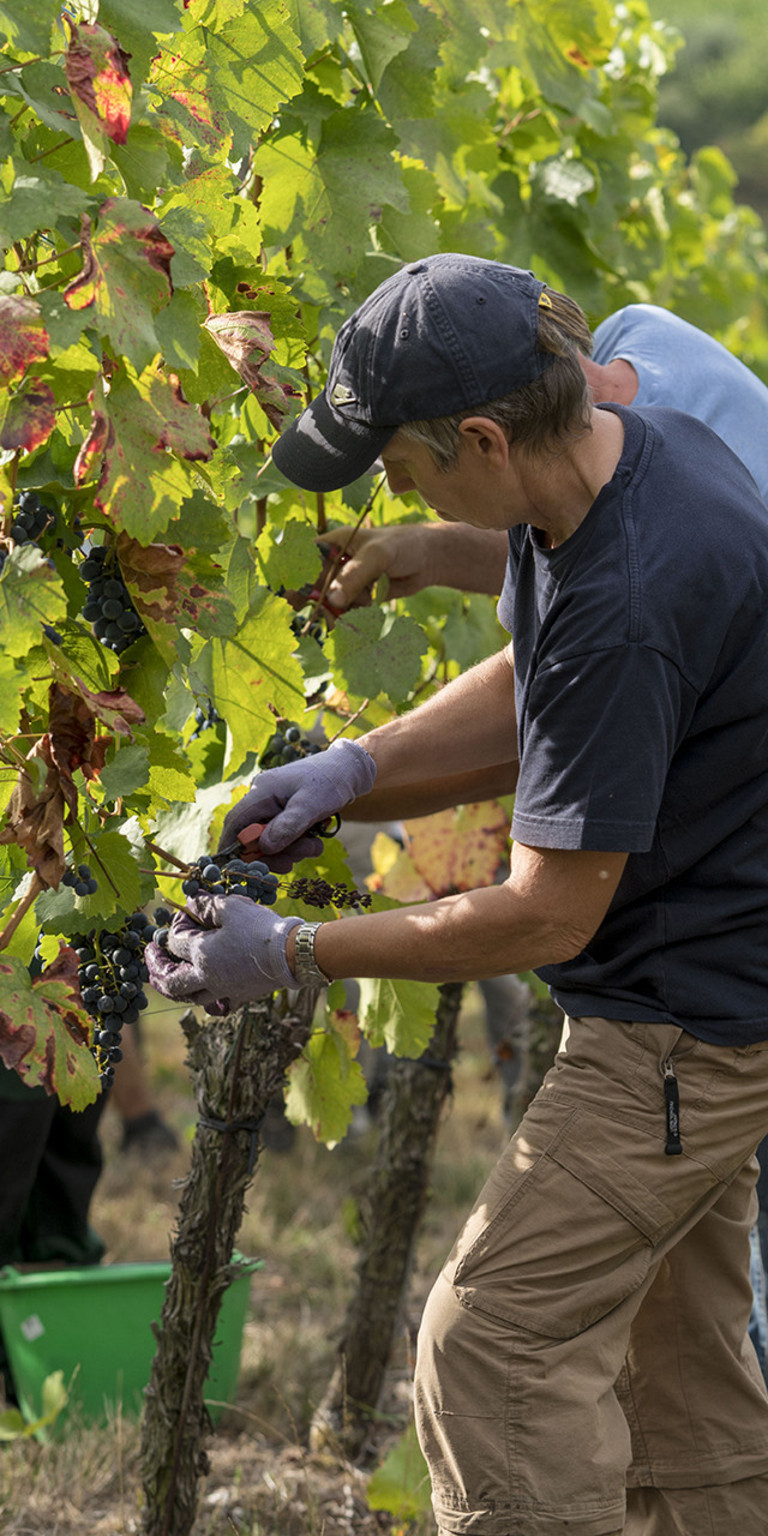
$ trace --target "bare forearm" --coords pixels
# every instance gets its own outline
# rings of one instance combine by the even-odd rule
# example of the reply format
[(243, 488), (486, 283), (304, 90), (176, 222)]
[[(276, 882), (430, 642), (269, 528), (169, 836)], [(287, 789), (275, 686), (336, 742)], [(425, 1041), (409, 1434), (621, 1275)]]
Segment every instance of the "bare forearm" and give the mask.
[(464, 524), (431, 524), (425, 524), (422, 531), (429, 558), (426, 568), (428, 579), (424, 585), (440, 585), (461, 590), (499, 596), (503, 585), (508, 551), (507, 534), (496, 530), (476, 529)]
[[(412, 979), (435, 982), (462, 981), (522, 971), (567, 958), (563, 935), (538, 913), (532, 913), (504, 887), (493, 886), (410, 907), (325, 923), (317, 934), (315, 952), (319, 966), (330, 978), (361, 977)], [(289, 965), (293, 956), (288, 948)]]
[[(316, 935), (316, 955), (319, 966), (330, 978), (359, 977), (418, 979), (436, 982), (466, 980), (528, 970), (561, 962), (579, 954), (597, 930), (614, 895), (626, 863), (626, 853), (577, 850), (541, 850), (513, 844), (509, 879), (502, 885), (490, 886), (416, 906), (325, 923)], [(287, 959), (292, 966), (294, 933), (288, 936)]]
[(516, 760), (472, 772), (439, 776), (423, 776), (421, 780), (406, 785), (388, 786), (377, 782), (369, 795), (357, 798), (350, 810), (349, 819), (366, 822), (390, 821), (415, 818), (460, 805), (466, 805), (514, 793), (517, 783), (519, 765)]

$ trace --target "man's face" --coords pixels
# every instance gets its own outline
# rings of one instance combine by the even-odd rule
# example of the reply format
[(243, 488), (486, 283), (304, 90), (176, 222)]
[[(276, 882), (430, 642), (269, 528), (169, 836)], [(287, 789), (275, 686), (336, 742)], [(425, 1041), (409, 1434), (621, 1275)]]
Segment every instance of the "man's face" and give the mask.
[(397, 431), (380, 456), (394, 496), (416, 491), (442, 520), (467, 523), (478, 528), (503, 529), (523, 520), (523, 511), (515, 506), (514, 486), (517, 479), (512, 463), (502, 480), (496, 466), (474, 443), (470, 445), (462, 439), (456, 465), (445, 472), (438, 468), (427, 446)]

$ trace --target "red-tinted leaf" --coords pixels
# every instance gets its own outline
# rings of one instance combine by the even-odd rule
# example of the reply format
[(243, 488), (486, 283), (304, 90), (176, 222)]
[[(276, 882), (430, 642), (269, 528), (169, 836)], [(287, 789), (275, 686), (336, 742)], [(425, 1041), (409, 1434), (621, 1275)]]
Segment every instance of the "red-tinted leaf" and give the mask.
[(21, 376), (30, 364), (47, 357), (50, 343), (38, 305), (32, 298), (12, 295), (0, 296), (0, 384), (7, 384)]
[(71, 35), (65, 58), (65, 72), (75, 106), (82, 123), (81, 108), (85, 108), (97, 121), (102, 131), (116, 144), (125, 144), (130, 123), (132, 89), (128, 67), (129, 57), (110, 33), (98, 25), (70, 23)]
[(83, 1010), (76, 979), (76, 956), (66, 947), (52, 966), (33, 982), (26, 966), (19, 958), (0, 955), (0, 1058), (8, 1069), (15, 1070), (29, 1087), (43, 1086), (48, 1094), (54, 1094), (78, 1111), (95, 1100), (99, 1091), (99, 1074), (88, 1044), (90, 1025)]
[(177, 631), (179, 627), (199, 630), (202, 617), (207, 617), (214, 624), (223, 600), (229, 601), (223, 586), (216, 592), (202, 585), (190, 568), (185, 551), (178, 545), (155, 543), (146, 546), (122, 532), (117, 539), (117, 552), (122, 572), (138, 612), (161, 653), (172, 660), (177, 644)]
[(64, 289), (64, 300), (74, 312), (93, 307), (95, 327), (111, 339), (116, 350), (127, 355), (137, 368), (142, 368), (160, 348), (153, 327), (154, 316), (170, 301), (172, 293), (170, 263), (175, 250), (152, 215), (143, 205), (126, 198), (110, 198), (100, 207), (96, 233), (88, 215), (82, 215), (80, 235), (84, 261), (82, 272)]
[[(116, 732), (133, 739), (131, 725), (143, 723), (145, 717), (143, 710), (127, 692), (121, 689), (93, 693), (78, 679), (78, 686), (83, 699), (90, 707), (96, 717)], [(88, 768), (84, 768), (85, 777), (97, 777), (103, 766), (108, 737), (100, 737), (95, 742), (91, 752)]]
[(82, 484), (101, 467), (95, 498), (96, 506), (108, 514), (114, 524), (149, 544), (156, 533), (165, 529), (190, 491), (188, 477), (173, 455), (190, 461), (210, 459), (216, 447), (207, 423), (200, 411), (185, 400), (176, 375), (148, 370), (137, 380), (126, 370), (115, 374), (108, 395), (100, 381), (91, 396), (93, 418), (91, 431), (75, 463), (75, 483)]
[(49, 385), (34, 378), (25, 389), (8, 400), (0, 429), (0, 448), (7, 451), (19, 451), (30, 452), (39, 447), (48, 440), (55, 426), (55, 401), (53, 393)]
[(280, 432), (291, 407), (291, 401), (297, 397), (298, 391), (289, 384), (282, 384), (271, 374), (263, 372), (263, 365), (273, 351), (275, 343), (270, 326), (270, 315), (262, 312), (245, 310), (210, 315), (204, 325), (229, 362), (256, 396), (272, 426)]

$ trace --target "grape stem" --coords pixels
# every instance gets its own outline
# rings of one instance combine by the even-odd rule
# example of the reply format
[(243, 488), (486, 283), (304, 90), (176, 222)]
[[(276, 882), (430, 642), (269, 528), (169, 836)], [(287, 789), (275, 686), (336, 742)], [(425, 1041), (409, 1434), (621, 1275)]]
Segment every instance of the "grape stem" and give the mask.
[(21, 900), (15, 912), (0, 934), (0, 952), (6, 948), (17, 928), (37, 897), (46, 888), (36, 871), (33, 875), (29, 890)]

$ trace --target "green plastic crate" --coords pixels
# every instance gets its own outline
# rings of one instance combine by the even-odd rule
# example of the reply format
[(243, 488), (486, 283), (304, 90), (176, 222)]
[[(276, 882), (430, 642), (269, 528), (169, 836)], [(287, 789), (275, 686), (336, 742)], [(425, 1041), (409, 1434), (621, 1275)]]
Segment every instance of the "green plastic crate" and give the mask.
[[(133, 1263), (23, 1273), (10, 1267), (0, 1271), (0, 1324), (21, 1409), (29, 1419), (39, 1416), (44, 1378), (61, 1369), (71, 1400), (56, 1421), (54, 1432), (60, 1434), (72, 1406), (86, 1422), (105, 1422), (121, 1404), (123, 1415), (139, 1416), (157, 1345), (151, 1326), (160, 1316), (171, 1263)], [(223, 1296), (205, 1394), (212, 1418), (235, 1396), (251, 1274), (261, 1263), (234, 1257), (243, 1267)]]

